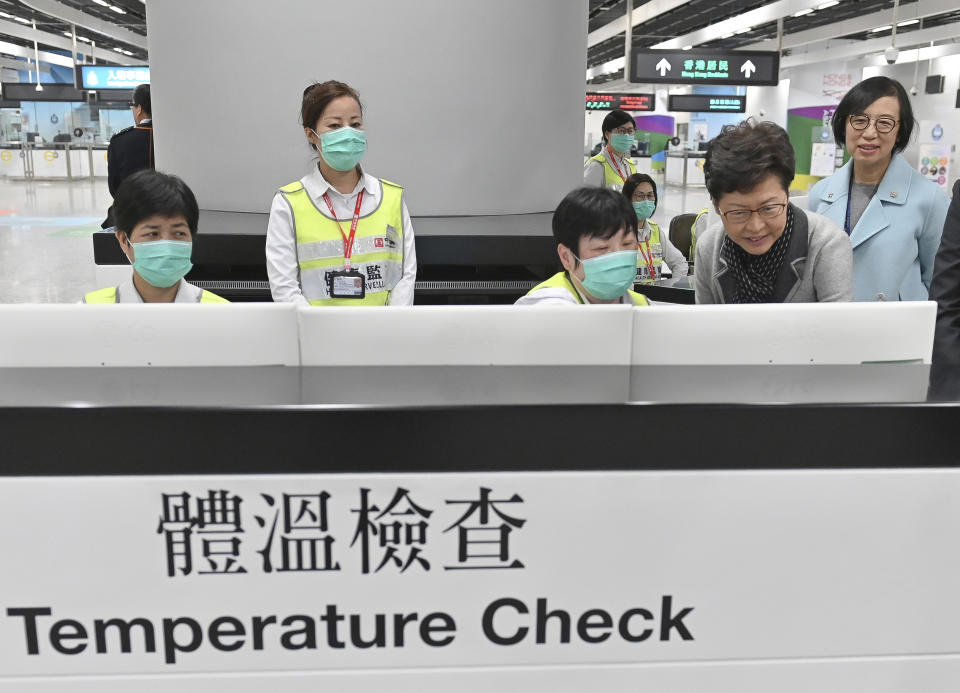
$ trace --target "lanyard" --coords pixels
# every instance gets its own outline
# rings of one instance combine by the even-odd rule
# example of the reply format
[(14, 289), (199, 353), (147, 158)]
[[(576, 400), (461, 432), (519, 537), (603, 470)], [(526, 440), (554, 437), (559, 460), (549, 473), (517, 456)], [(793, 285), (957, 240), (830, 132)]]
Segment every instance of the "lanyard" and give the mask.
[(656, 279), (654, 262), (652, 252), (649, 245), (649, 239), (643, 243), (646, 247), (646, 253), (644, 253), (643, 246), (639, 246), (638, 248), (643, 259), (647, 265), (650, 279), (652, 281)]
[(615, 157), (611, 148), (607, 145), (607, 150), (610, 156), (610, 159), (617, 173), (625, 184), (627, 178), (621, 170), (618, 165)]
[(850, 180), (848, 186), (848, 195), (846, 209), (844, 230), (849, 237), (852, 231), (851, 226), (852, 186), (853, 184), (853, 172), (851, 167), (850, 176)]
[(325, 192), (322, 197), (339, 229), (344, 241), (344, 254), (345, 266), (347, 270), (351, 270), (351, 262), (352, 250), (360, 213), (364, 190), (361, 189), (358, 195), (354, 213), (351, 224), (349, 237), (345, 234), (327, 193)]

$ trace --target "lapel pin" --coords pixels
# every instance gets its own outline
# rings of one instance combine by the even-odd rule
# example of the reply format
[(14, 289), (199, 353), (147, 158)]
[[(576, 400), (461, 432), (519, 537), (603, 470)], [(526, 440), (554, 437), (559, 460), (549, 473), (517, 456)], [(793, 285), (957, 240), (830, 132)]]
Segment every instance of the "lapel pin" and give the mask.
[(892, 198), (896, 198), (897, 196), (897, 192), (895, 191), (891, 191), (890, 193), (890, 197)]
[(832, 198), (834, 194), (835, 193), (829, 192), (827, 196), (828, 198)]

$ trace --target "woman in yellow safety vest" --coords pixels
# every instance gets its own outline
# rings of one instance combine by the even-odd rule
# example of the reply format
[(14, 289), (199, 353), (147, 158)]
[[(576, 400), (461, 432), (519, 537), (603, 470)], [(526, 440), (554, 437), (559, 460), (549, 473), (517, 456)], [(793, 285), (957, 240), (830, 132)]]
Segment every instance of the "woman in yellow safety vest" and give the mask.
[(361, 168), (360, 161), (367, 149), (362, 107), (358, 93), (344, 82), (329, 81), (310, 85), (303, 92), (300, 117), (307, 142), (320, 154), (315, 168), (301, 179), (279, 188), (272, 203), (266, 237), (266, 262), (273, 300), (318, 306), (345, 305), (412, 305), (416, 267), (413, 228), (400, 185), (370, 175)]
[(183, 180), (176, 176), (161, 173), (151, 169), (144, 169), (129, 176), (120, 185), (115, 196), (112, 211), (116, 226), (115, 234), (122, 250), (132, 265), (131, 277), (123, 283), (87, 293), (80, 302), (90, 304), (147, 303), (229, 303), (226, 299), (187, 282), (184, 277), (192, 267), (193, 239), (198, 230), (199, 209), (195, 196)]
[(600, 152), (585, 163), (584, 170), (584, 184), (592, 186), (621, 190), (628, 177), (637, 172), (636, 164), (630, 157), (635, 141), (636, 128), (634, 119), (628, 112), (613, 109), (604, 119), (602, 126), (603, 145)]
[(667, 234), (662, 234), (658, 225), (652, 221), (652, 216), (658, 204), (658, 195), (655, 181), (647, 174), (635, 174), (628, 177), (621, 193), (631, 202), (637, 216), (639, 245), (638, 263), (636, 283), (645, 283), (662, 279), (663, 264), (665, 261), (673, 278), (685, 277), (688, 273), (688, 265), (685, 257), (671, 242)]

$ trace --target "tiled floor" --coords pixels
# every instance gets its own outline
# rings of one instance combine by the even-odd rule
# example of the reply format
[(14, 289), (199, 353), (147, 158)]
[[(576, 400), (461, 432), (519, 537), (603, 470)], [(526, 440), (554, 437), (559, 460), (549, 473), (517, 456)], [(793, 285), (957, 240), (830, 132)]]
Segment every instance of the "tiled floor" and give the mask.
[[(95, 280), (91, 235), (98, 231), (111, 200), (105, 179), (92, 181), (34, 182), (0, 180), (0, 303), (26, 303), (77, 302), (84, 293), (96, 289)], [(684, 212), (695, 212), (707, 205), (708, 199), (705, 189), (700, 187), (686, 189), (668, 186), (661, 191), (660, 205), (653, 219), (665, 229), (674, 215)]]

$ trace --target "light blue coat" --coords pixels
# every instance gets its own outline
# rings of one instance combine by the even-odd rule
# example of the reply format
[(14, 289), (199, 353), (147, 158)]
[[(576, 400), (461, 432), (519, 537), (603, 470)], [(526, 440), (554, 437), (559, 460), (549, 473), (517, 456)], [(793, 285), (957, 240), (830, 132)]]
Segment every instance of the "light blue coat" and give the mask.
[[(926, 179), (898, 154), (895, 154), (876, 192), (850, 235), (853, 251), (854, 301), (927, 300), (933, 272), (934, 262), (949, 204), (949, 198), (937, 185)], [(808, 203), (810, 210), (826, 216), (843, 229), (845, 221), (849, 186), (853, 163), (852, 159), (833, 175), (818, 182), (811, 188)]]

